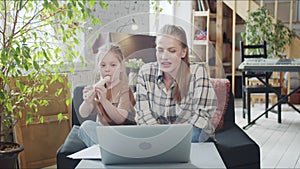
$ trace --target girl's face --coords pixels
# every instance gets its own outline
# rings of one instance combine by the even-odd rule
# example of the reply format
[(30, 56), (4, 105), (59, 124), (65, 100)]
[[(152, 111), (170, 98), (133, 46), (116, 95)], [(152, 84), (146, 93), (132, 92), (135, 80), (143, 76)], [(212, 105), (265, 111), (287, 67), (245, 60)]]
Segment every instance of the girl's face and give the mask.
[(121, 64), (119, 60), (117, 59), (119, 56), (113, 52), (110, 51), (110, 52), (105, 55), (102, 60), (99, 66), (100, 72), (101, 77), (109, 76), (111, 77), (109, 82), (111, 83), (116, 82), (119, 80), (120, 80)]
[(167, 73), (174, 77), (176, 76), (178, 70), (182, 60), (186, 55), (187, 49), (183, 48), (180, 41), (176, 39), (166, 36), (157, 36), (156, 43), (156, 53), (157, 59), (159, 66), (162, 71)]

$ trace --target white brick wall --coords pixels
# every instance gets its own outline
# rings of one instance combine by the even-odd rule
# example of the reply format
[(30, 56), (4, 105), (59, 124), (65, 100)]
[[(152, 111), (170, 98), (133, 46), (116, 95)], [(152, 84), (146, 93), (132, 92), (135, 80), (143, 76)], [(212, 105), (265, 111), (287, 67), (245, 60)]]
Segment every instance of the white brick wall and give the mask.
[(73, 92), (76, 86), (84, 86), (89, 84), (93, 84), (95, 80), (94, 71), (86, 70), (81, 70), (83, 71), (78, 71), (74, 73), (68, 73), (68, 80), (71, 84), (71, 88), (70, 91), (72, 96), (73, 96)]

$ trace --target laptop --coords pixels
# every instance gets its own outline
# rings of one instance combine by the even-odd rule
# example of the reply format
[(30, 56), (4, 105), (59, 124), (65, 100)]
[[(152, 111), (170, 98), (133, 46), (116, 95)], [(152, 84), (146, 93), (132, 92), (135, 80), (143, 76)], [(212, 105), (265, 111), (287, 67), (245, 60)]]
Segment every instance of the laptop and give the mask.
[(192, 125), (188, 124), (173, 124), (169, 125), (142, 125), (134, 126), (136, 125), (113, 126), (99, 126), (96, 130), (103, 164), (122, 164), (145, 163), (185, 163), (190, 161), (192, 130)]

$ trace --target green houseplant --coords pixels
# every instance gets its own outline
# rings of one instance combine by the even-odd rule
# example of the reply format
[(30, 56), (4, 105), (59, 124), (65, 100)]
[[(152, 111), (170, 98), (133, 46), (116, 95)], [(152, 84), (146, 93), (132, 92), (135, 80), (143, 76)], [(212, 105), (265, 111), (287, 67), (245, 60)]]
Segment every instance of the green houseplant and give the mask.
[[(272, 16), (271, 16), (269, 11), (263, 6), (259, 7), (257, 11), (250, 12), (249, 18), (245, 21), (245, 25), (246, 29), (245, 32), (241, 32), (241, 34), (242, 40), (248, 44), (262, 44), (264, 40), (265, 41), (267, 42), (267, 49), (268, 57), (280, 57), (285, 54), (284, 53), (286, 48), (286, 46), (290, 44), (294, 36), (295, 36), (293, 31), (286, 27), (280, 20), (276, 23), (274, 23)], [(256, 51), (251, 51), (254, 52)]]
[(135, 90), (135, 86), (136, 82), (137, 74), (140, 68), (144, 65), (144, 61), (141, 59), (131, 58), (133, 59), (128, 59), (125, 63), (126, 70), (128, 74), (128, 82), (130, 85), (134, 87), (134, 91)]
[[(285, 58), (287, 46), (291, 44), (291, 42), (295, 36), (295, 33), (287, 27), (279, 20), (276, 23), (270, 14), (270, 12), (264, 6), (260, 6), (257, 11), (250, 12), (249, 17), (245, 23), (246, 28), (245, 32), (241, 32), (242, 40), (248, 44), (262, 44), (265, 40), (267, 44), (267, 54), (269, 58), (279, 57), (280, 58)], [(283, 86), (283, 72), (280, 72), (279, 79), (280, 86)], [(256, 54), (260, 51), (251, 51), (247, 51)], [(274, 78), (277, 79), (277, 77)]]
[[(79, 57), (79, 53), (75, 50), (75, 45), (80, 43), (76, 35), (86, 29), (85, 22), (88, 21), (93, 24), (101, 24), (100, 20), (93, 16), (92, 9), (98, 2), (103, 9), (109, 6), (102, 1), (77, 1), (73, 0), (69, 1), (47, 0), (42, 1), (38, 0), (29, 0), (9, 1), (5, 0), (0, 2), (1, 13), (0, 14), (0, 66), (1, 70), (0, 75), (0, 116), (1, 124), (0, 131), (1, 135), (0, 154), (0, 163), (4, 161), (4, 164), (0, 164), (1, 167), (11, 168), (15, 166), (8, 166), (8, 160), (3, 155), (7, 149), (13, 149), (8, 145), (3, 145), (7, 140), (12, 141), (12, 138), (7, 137), (18, 120), (25, 117), (27, 124), (37, 121), (42, 123), (44, 120), (42, 115), (37, 114), (39, 106), (47, 106), (48, 102), (47, 98), (38, 97), (40, 93), (47, 91), (48, 85), (57, 81), (62, 82), (63, 80), (59, 74), (67, 63), (71, 64), (74, 59)], [(14, 90), (10, 90), (10, 82), (14, 82), (16, 87)], [(58, 113), (57, 118), (61, 120), (67, 118)], [(58, 88), (55, 94), (58, 95), (62, 92), (65, 92)], [(65, 104), (70, 104), (71, 100), (67, 99)], [(68, 71), (73, 72), (72, 65)], [(31, 111), (25, 110), (25, 107), (29, 107)], [(25, 79), (21, 80), (25, 75)], [(15, 150), (8, 150), (11, 152)]]
[(132, 59), (128, 59), (125, 63), (126, 68), (136, 69), (140, 69), (144, 63), (142, 59), (138, 59), (134, 58)]

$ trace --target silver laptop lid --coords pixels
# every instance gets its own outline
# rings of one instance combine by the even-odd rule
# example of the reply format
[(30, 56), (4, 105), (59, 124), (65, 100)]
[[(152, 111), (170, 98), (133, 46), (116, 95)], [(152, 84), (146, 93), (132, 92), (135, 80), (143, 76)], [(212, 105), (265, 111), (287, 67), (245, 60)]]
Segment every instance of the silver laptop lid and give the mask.
[(154, 125), (132, 126), (101, 126), (97, 127), (97, 134), (101, 152), (102, 160), (103, 164), (111, 164), (134, 163), (152, 163), (175, 162), (189, 162), (191, 142), (192, 125), (188, 124), (172, 124), (170, 125)]

